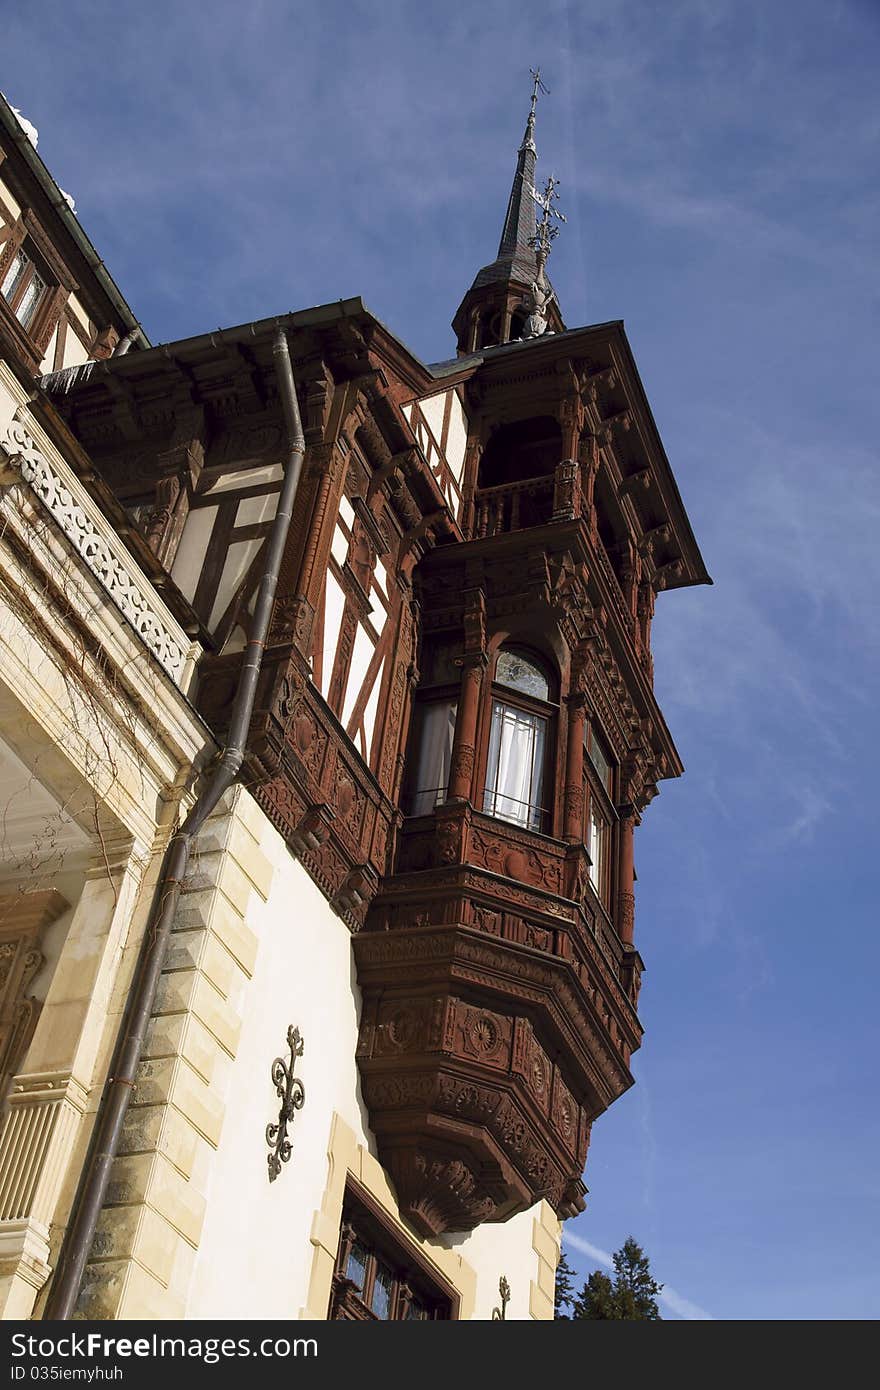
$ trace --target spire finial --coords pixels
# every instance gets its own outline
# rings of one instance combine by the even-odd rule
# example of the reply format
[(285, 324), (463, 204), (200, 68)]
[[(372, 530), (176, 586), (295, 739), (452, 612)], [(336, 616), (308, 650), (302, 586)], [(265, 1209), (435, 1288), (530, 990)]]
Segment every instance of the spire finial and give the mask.
[(528, 243), (535, 249), (538, 266), (538, 280), (542, 279), (544, 266), (551, 250), (551, 243), (559, 233), (559, 227), (552, 222), (550, 218), (556, 218), (558, 222), (565, 223), (567, 219), (553, 204), (559, 200), (558, 188), (560, 181), (551, 174), (547, 180), (543, 194), (539, 194), (535, 189), (531, 189), (532, 196), (537, 204), (542, 210), (542, 216), (537, 225), (535, 234)]
[(530, 111), (521, 149), (527, 148), (535, 151), (534, 132), (537, 100), (539, 91), (549, 95), (549, 90), (541, 79), (540, 69), (529, 69), (533, 82), (533, 87), (530, 106)]

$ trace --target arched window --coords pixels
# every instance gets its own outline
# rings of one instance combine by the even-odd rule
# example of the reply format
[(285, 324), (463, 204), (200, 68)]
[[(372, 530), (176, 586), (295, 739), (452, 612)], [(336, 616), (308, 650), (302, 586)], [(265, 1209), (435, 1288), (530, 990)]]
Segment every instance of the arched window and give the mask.
[(528, 310), (524, 307), (514, 311), (511, 318), (510, 337), (510, 341), (514, 342), (520, 340), (527, 321), (529, 316)]
[(500, 342), (501, 324), (501, 316), (499, 312), (488, 309), (483, 315), (480, 321), (477, 340), (477, 348), (496, 346)]
[(546, 804), (549, 788), (548, 770), (551, 726), (553, 715), (551, 679), (538, 658), (514, 648), (504, 648), (499, 652), (494, 676), (483, 810), (489, 814), (536, 831), (545, 831), (549, 817)]

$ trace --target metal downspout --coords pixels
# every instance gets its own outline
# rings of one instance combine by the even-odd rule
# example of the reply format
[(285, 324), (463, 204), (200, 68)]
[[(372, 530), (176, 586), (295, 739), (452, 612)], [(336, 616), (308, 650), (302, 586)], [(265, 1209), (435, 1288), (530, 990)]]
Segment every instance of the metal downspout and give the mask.
[(272, 349), (288, 436), (288, 456), (278, 508), (268, 542), (264, 571), (258, 589), (251, 636), (247, 644), (232, 711), (227, 743), (207, 784), (169, 844), (144, 935), (138, 965), (91, 1144), (75, 1210), (60, 1253), (58, 1267), (43, 1315), (46, 1320), (64, 1320), (72, 1318), (119, 1144), (125, 1115), (137, 1080), (137, 1073), (193, 840), (226, 791), (236, 779), (242, 766), (282, 557), (289, 530), (305, 449), (305, 445), (286, 331), (278, 325)]

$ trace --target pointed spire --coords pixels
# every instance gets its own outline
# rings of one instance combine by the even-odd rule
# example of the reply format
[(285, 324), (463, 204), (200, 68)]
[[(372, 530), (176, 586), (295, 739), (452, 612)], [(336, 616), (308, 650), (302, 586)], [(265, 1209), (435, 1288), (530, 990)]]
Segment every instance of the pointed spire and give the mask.
[[(517, 153), (517, 162), (496, 259), (479, 271), (457, 312), (453, 324), (459, 339), (459, 351), (467, 350), (466, 344), (492, 342), (493, 332), (500, 332), (500, 341), (508, 341), (518, 307), (525, 313), (535, 313), (533, 286), (537, 285), (541, 304), (538, 308), (548, 312), (555, 296), (544, 272), (550, 241), (558, 229), (549, 224), (549, 216), (562, 217), (550, 205), (555, 197), (555, 181), (551, 180), (542, 198), (535, 190), (537, 155), (535, 136), (536, 110), (539, 92), (549, 93), (538, 70), (530, 70), (532, 78), (530, 108), (522, 141)], [(500, 331), (474, 326), (474, 313), (482, 317), (495, 311), (501, 325)], [(562, 324), (557, 305), (553, 311), (556, 328)], [(543, 209), (542, 222), (538, 223), (537, 208)], [(520, 336), (517, 327), (512, 336)]]
[(522, 142), (518, 150), (517, 163), (496, 259), (492, 265), (484, 268), (473, 282), (475, 286), (509, 278), (530, 282), (535, 277), (538, 268), (532, 242), (537, 230), (534, 195), (537, 154), (535, 139), (536, 108), (539, 91), (548, 92), (538, 70), (531, 70), (533, 86), (529, 113)]

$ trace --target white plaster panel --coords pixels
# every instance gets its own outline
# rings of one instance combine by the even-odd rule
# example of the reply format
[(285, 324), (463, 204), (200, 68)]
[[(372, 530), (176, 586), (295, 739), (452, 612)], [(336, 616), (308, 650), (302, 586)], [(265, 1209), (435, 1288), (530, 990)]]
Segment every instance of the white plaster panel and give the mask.
[(356, 700), (361, 691), (370, 661), (375, 649), (373, 641), (362, 624), (359, 624), (356, 632), (342, 712), (341, 722), (345, 727), (349, 719)]
[(247, 487), (263, 485), (280, 481), (283, 475), (282, 464), (273, 464), (242, 470), (237, 470), (226, 474), (207, 489), (205, 495), (219, 493)]
[(218, 507), (205, 507), (192, 510), (188, 514), (181, 539), (171, 571), (173, 579), (186, 598), (192, 602), (204, 562)]
[(420, 408), (427, 424), (439, 448), (442, 437), (442, 430), (446, 399), (446, 394), (442, 394), (420, 401)]
[(242, 526), (261, 523), (273, 519), (277, 510), (279, 493), (270, 493), (259, 496), (242, 499), (237, 508), (235, 526)]
[(76, 335), (73, 330), (68, 329), (65, 340), (63, 358), (63, 368), (78, 366), (89, 360), (89, 352)]
[(374, 571), (374, 580), (375, 586), (382, 595), (388, 600), (390, 591), (388, 572), (385, 566), (381, 560), (377, 560)]
[(321, 692), (326, 697), (328, 692), (336, 649), (338, 643), (345, 602), (345, 597), (341, 587), (332, 572), (328, 570), (326, 581), (322, 679), (321, 684)]
[(340, 567), (344, 564), (348, 554), (349, 545), (349, 541), (337, 523), (334, 529), (333, 537), (331, 543), (331, 553), (336, 560)]
[(53, 332), (43, 358), (40, 365), (40, 372), (43, 374), (53, 371), (54, 358), (58, 334), (57, 326)]
[(364, 718), (364, 730), (367, 755), (368, 762), (374, 750), (372, 746), (378, 706), (378, 702), (384, 668), (384, 661), (376, 677), (373, 688), (365, 709)]
[(90, 332), (90, 320), (87, 312), (74, 293), (67, 300), (67, 306), (79, 321), (86, 331)]
[(262, 541), (258, 540), (232, 542), (229, 546), (208, 625), (212, 629), (224, 613), (236, 589), (241, 582)]
[(446, 446), (446, 460), (456, 480), (460, 485), (462, 480), (467, 439), (467, 421), (462, 404), (457, 392), (453, 390), (450, 420)]
[(22, 209), (13, 195), (6, 182), (0, 179), (0, 195), (2, 195), (3, 202), (12, 214), (15, 221), (18, 218)]

